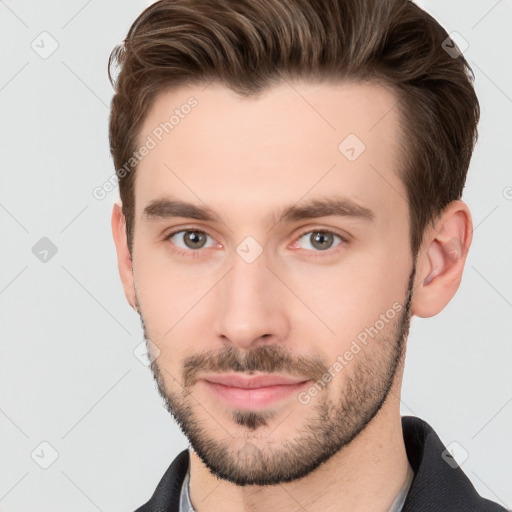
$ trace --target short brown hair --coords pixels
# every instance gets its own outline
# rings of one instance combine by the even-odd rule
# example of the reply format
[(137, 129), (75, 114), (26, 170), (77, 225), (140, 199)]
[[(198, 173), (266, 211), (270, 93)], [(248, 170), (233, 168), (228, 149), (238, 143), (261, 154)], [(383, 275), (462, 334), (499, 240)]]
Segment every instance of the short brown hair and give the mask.
[[(409, 0), (160, 0), (144, 10), (132, 25), (123, 43), (112, 51), (109, 61), (109, 77), (116, 91), (111, 104), (109, 135), (111, 151), (119, 181), (119, 187), (127, 229), (128, 246), (132, 251), (135, 202), (134, 191), (135, 169), (120, 173), (135, 151), (140, 128), (157, 94), (163, 90), (190, 84), (206, 84), (214, 80), (244, 96), (253, 96), (285, 79), (362, 82), (376, 80), (394, 90), (400, 115), (401, 177), (407, 190), (411, 250), (415, 258), (421, 245), (424, 230), (450, 202), (461, 197), (477, 134), (480, 108), (473, 86), (474, 75), (463, 55), (445, 51), (449, 35), (436, 20)], [(121, 69), (114, 80), (111, 71), (116, 65)]]

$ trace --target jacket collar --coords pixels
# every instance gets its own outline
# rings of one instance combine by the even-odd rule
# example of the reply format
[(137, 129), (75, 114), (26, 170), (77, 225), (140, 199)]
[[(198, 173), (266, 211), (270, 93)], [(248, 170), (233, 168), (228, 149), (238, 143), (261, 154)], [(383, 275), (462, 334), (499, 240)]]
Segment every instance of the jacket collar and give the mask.
[[(453, 459), (433, 429), (422, 419), (410, 416), (403, 416), (402, 421), (404, 441), (408, 458), (415, 474), (403, 507), (402, 512), (440, 512), (444, 511), (457, 512), (506, 512), (506, 509), (488, 500), (481, 498), (463, 471), (455, 464)], [(150, 500), (134, 512), (179, 512), (179, 501), (181, 489), (189, 464), (189, 453), (188, 449), (181, 452), (173, 461), (163, 476)]]
[(465, 512), (472, 511), (492, 512), (506, 511), (502, 507), (488, 500), (481, 498), (466, 475), (457, 464), (436, 433), (430, 425), (421, 419), (413, 416), (403, 416), (402, 423), (404, 441), (408, 458), (415, 474), (405, 502), (401, 512), (431, 512), (438, 511)]

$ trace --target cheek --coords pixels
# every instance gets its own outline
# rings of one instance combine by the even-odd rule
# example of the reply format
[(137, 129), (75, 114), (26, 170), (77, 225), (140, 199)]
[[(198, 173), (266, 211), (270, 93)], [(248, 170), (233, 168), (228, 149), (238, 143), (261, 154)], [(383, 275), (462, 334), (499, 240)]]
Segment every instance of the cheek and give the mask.
[(134, 254), (133, 266), (134, 272), (134, 283), (138, 299), (148, 336), (156, 342), (168, 334), (185, 314), (189, 295), (183, 293), (183, 285), (178, 276), (168, 272), (153, 258), (147, 257), (139, 249), (138, 254)]
[(173, 351), (173, 359), (181, 352), (194, 345), (191, 340), (210, 339), (199, 331), (204, 328), (205, 320), (204, 309), (208, 302), (207, 292), (213, 288), (218, 277), (213, 271), (196, 265), (181, 265), (171, 262), (169, 257), (162, 250), (158, 251), (139, 247), (134, 253), (133, 269), (135, 277), (134, 281), (138, 299), (148, 337), (157, 345), (162, 352)]
[[(327, 346), (332, 357), (344, 351), (357, 336), (376, 325), (381, 336), (389, 333), (394, 319), (399, 311), (405, 306), (407, 284), (412, 262), (403, 257), (397, 257), (395, 251), (387, 248), (383, 250), (356, 254), (345, 260), (339, 265), (326, 268), (308, 268), (307, 280), (298, 272), (293, 278), (292, 287), (318, 319), (318, 321), (310, 315), (312, 321), (308, 321), (308, 327), (314, 322), (318, 325), (317, 333), (322, 332), (326, 340), (332, 340)], [(382, 319), (380, 315), (384, 315), (384, 325)]]

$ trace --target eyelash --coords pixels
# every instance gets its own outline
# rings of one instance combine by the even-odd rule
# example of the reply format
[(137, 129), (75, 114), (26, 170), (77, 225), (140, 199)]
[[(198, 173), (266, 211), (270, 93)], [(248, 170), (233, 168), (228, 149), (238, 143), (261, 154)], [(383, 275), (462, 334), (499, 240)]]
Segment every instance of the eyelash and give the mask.
[[(305, 249), (309, 252), (321, 253), (314, 256), (315, 257), (323, 257), (324, 254), (331, 255), (341, 248), (349, 243), (349, 239), (336, 232), (324, 229), (310, 229), (303, 232), (297, 236), (294, 243), (301, 239), (306, 234), (314, 233), (331, 234), (340, 239), (342, 243), (339, 244), (332, 249), (328, 249), (324, 251), (312, 251)], [(179, 233), (191, 232), (202, 233), (213, 239), (207, 232), (201, 229), (189, 228), (181, 228), (170, 233), (164, 238), (167, 242), (175, 235)], [(191, 249), (187, 250), (177, 249), (173, 249), (176, 253), (183, 256), (195, 258), (200, 256), (202, 249), (195, 250)]]

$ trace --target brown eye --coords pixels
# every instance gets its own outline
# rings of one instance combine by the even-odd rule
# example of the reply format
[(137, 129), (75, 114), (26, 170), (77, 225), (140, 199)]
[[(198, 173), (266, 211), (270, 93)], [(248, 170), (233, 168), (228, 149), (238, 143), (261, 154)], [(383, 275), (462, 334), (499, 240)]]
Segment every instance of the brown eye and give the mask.
[(172, 243), (181, 249), (192, 251), (201, 249), (206, 248), (205, 242), (209, 236), (208, 234), (202, 231), (198, 230), (179, 230), (181, 231), (176, 231), (170, 234), (167, 238)]

